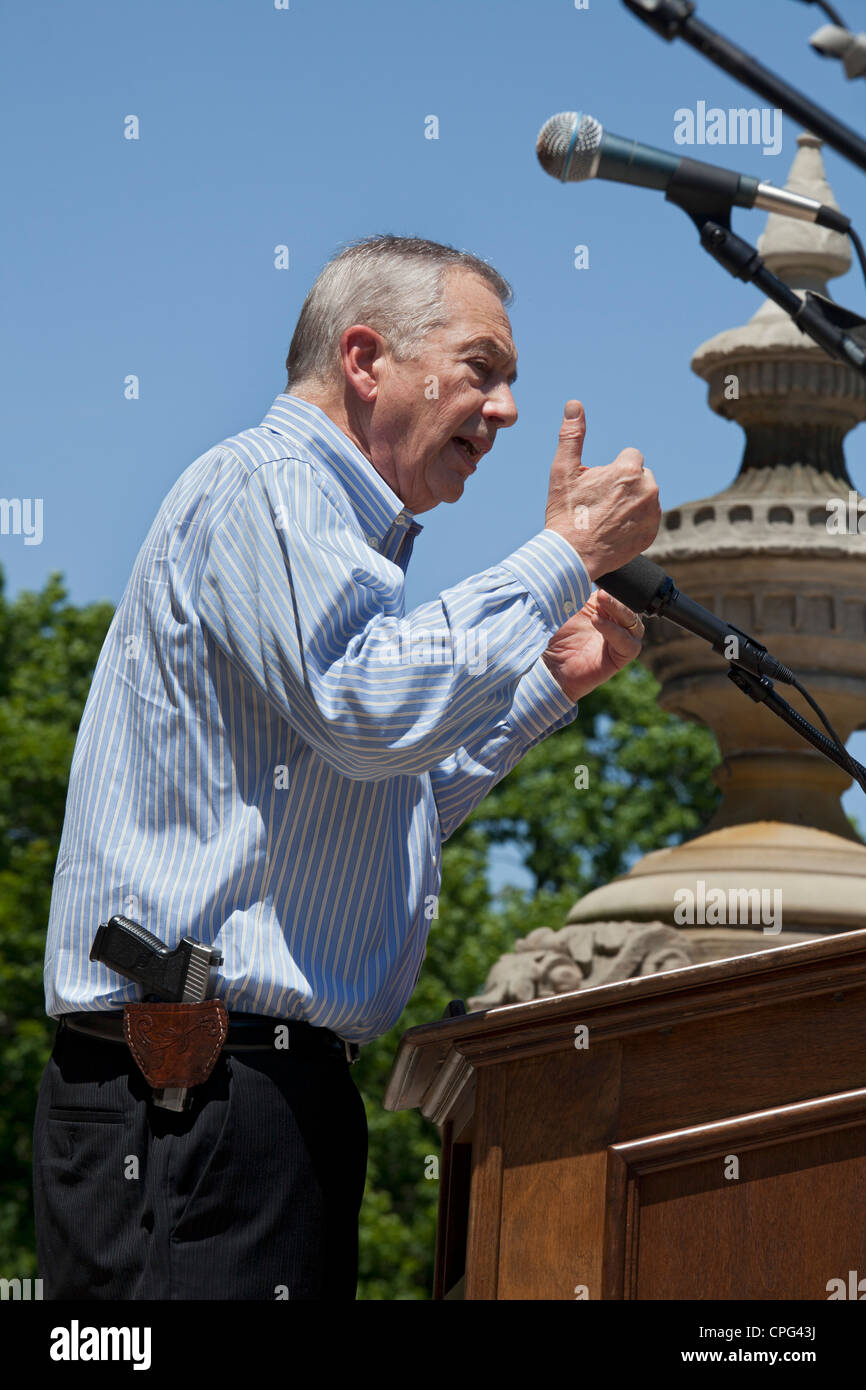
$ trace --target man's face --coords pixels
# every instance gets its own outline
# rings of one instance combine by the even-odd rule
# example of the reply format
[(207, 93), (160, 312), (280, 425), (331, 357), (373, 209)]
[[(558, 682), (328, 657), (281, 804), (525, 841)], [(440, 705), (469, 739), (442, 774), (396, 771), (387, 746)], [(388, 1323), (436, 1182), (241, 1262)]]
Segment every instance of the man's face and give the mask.
[(445, 283), (446, 324), (431, 333), (420, 345), (417, 358), (395, 363), (389, 353), (383, 360), (366, 436), (372, 463), (412, 513), (422, 513), (443, 502), (456, 502), (462, 494), (465, 483), (493, 442), (498, 429), (514, 425), (518, 413), (510, 387), (516, 377), (516, 356), (509, 319), (495, 291), (476, 273), (460, 269), (447, 271)]

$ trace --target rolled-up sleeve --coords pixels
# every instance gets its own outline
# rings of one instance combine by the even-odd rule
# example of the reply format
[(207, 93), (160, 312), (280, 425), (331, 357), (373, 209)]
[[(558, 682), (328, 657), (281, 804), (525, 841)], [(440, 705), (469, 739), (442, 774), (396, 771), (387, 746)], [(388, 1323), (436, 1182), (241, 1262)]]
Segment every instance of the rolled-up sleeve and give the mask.
[(445, 760), (492, 737), (503, 719), (528, 735), (543, 723), (542, 683), (549, 703), (555, 696), (535, 667), (552, 634), (586, 601), (592, 585), (576, 553), (558, 533), (541, 531), (499, 564), (456, 585), (405, 615), (403, 571), (372, 549), (346, 499), (304, 460), (282, 459), (257, 467), (209, 538), (197, 592), (197, 608), (202, 624), (226, 655), (252, 680), (293, 731), (344, 777), (364, 781), (433, 771)]

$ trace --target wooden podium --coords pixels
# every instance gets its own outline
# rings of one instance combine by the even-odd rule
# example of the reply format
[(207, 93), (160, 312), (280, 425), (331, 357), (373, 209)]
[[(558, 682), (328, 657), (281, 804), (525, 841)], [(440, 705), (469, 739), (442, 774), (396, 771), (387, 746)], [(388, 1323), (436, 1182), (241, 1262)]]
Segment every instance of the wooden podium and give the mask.
[(383, 1104), (391, 1111), (417, 1107), (441, 1129), (442, 1149), (434, 1298), (499, 1299), (786, 1299), (827, 1300), (841, 1286), (866, 1299), (866, 930), (445, 1020), (408, 1030), (400, 1046)]

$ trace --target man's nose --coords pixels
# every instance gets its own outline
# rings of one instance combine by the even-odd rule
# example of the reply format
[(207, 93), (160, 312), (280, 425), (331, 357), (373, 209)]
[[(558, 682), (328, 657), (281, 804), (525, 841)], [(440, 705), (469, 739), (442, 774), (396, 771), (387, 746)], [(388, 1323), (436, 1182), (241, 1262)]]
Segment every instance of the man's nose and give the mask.
[(482, 408), (482, 415), (494, 417), (500, 422), (500, 427), (505, 428), (509, 427), (516, 423), (518, 416), (518, 410), (511, 390), (507, 383), (503, 383), (496, 390), (490, 393)]

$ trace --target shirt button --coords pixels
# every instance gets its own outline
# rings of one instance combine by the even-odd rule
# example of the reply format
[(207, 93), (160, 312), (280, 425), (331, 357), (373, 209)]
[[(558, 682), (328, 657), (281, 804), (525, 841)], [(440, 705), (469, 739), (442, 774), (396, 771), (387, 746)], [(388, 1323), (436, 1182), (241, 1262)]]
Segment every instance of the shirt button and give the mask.
[(407, 526), (408, 522), (406, 516), (401, 513), (395, 519), (395, 525), (402, 528)]
[(570, 613), (574, 612), (575, 608), (575, 603), (569, 600), (564, 603), (564, 610), (566, 613)]
[(370, 546), (374, 549), (379, 549), (379, 544), (377, 538), (373, 536), (367, 538)]

